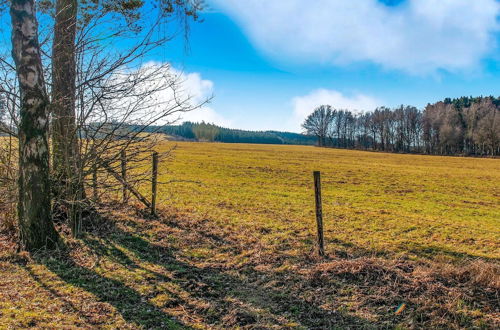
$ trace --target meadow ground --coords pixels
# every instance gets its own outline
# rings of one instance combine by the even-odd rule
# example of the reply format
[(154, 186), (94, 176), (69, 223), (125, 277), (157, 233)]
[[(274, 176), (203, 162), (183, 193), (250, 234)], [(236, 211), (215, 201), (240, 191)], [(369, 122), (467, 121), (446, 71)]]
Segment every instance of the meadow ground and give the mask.
[[(67, 239), (68, 247), (51, 256), (41, 252), (32, 256), (17, 252), (5, 234), (0, 241), (0, 327), (47, 327), (64, 326), (114, 328), (393, 328), (439, 327), (446, 328), (500, 328), (500, 160), (391, 154), (296, 146), (196, 143), (178, 142), (172, 159), (160, 165), (160, 181), (169, 183), (160, 186), (160, 216), (152, 219), (136, 205), (102, 205), (103, 218), (95, 222), (82, 240)], [(316, 257), (312, 170), (322, 171), (323, 202), (327, 259)], [(160, 149), (167, 150), (175, 144), (166, 141)]]

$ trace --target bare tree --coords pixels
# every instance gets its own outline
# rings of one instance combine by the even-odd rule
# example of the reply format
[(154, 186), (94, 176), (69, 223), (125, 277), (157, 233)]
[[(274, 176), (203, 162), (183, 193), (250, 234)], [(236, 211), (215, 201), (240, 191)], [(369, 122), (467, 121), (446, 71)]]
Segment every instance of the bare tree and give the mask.
[[(500, 153), (500, 98), (491, 97), (464, 97), (457, 99), (449, 99), (429, 105), (422, 111), (414, 107), (402, 105), (396, 108), (378, 107), (374, 111), (361, 114), (357, 114), (347, 110), (332, 110), (328, 120), (324, 120), (326, 112), (316, 112), (307, 118), (303, 125), (307, 125), (306, 133), (319, 137), (319, 141), (323, 141), (320, 137), (323, 123), (328, 122), (327, 132), (328, 144), (335, 147), (350, 148), (358, 148), (397, 152), (407, 152), (452, 155), (456, 154), (496, 156)], [(328, 106), (323, 106), (324, 109), (332, 109)], [(319, 143), (321, 145), (325, 145), (324, 141)]]
[(323, 147), (326, 143), (326, 139), (328, 132), (329, 126), (333, 117), (331, 106), (326, 105), (322, 105), (315, 109), (306, 119), (302, 126), (307, 134), (313, 135), (318, 138), (318, 145)]
[[(77, 227), (79, 223), (78, 218), (81, 213), (79, 209), (80, 203), (72, 203), (70, 202), (82, 200), (83, 188), (82, 182), (78, 180), (78, 154), (75, 106), (76, 90), (76, 46), (75, 42), (77, 26), (77, 15), (78, 5), (76, 0), (57, 0), (56, 5), (52, 60), (52, 102), (51, 106), (52, 114), (52, 158), (54, 190), (56, 196), (54, 208), (57, 217), (69, 217), (73, 234), (80, 232)], [(62, 205), (62, 201), (67, 202)]]
[[(120, 152), (126, 150), (129, 168), (128, 187), (147, 181), (144, 162), (158, 142), (156, 134), (150, 127), (156, 127), (177, 121), (181, 113), (199, 108), (208, 100), (193, 101), (188, 92), (183, 89), (184, 75), (170, 67), (168, 63), (146, 64), (144, 59), (161, 48), (173, 35), (166, 33), (166, 24), (171, 25), (176, 20), (180, 22), (180, 31), (187, 31), (187, 17), (197, 18), (198, 0), (159, 0), (155, 16), (150, 12), (143, 12), (141, 18), (134, 9), (144, 6), (143, 2), (132, 1), (92, 2), (78, 2), (77, 15), (75, 11), (75, 1), (42, 1), (43, 6), (38, 14), (45, 15), (43, 21), (45, 25), (39, 44), (40, 69), (37, 77), (49, 82), (50, 93), (43, 92), (44, 113), (49, 120), (46, 104), (50, 101), (48, 95), (52, 94), (54, 150), (64, 151), (55, 153), (54, 188), (61, 188), (61, 177), (64, 194), (60, 194), (62, 189), (55, 189), (58, 203), (65, 208), (64, 212), (73, 214), (72, 228), (75, 235), (81, 230), (82, 222), (90, 201), (85, 198), (86, 179), (92, 176), (91, 169), (98, 168), (100, 191), (108, 193), (122, 184), (105, 169), (117, 169)], [(16, 139), (21, 128), (24, 111), (19, 111), (22, 101), (17, 85), (15, 66), (2, 56), (0, 60), (0, 93), (2, 100), (7, 99), (8, 120), (2, 120), (0, 131)], [(48, 199), (50, 207), (50, 190), (44, 190), (43, 197)], [(121, 44), (124, 39), (128, 40), (126, 48)], [(34, 6), (30, 15), (35, 18)], [(77, 25), (73, 35), (75, 16)], [(5, 168), (15, 169), (9, 163)], [(50, 23), (55, 23), (55, 32)], [(168, 150), (163, 156), (168, 157)]]
[[(92, 112), (87, 109), (77, 114), (77, 103), (84, 101), (87, 92), (99, 90), (98, 84), (120, 70), (129, 70), (129, 65), (133, 65), (169, 40), (170, 36), (160, 34), (172, 17), (180, 20), (187, 32), (187, 17), (197, 18), (197, 12), (201, 7), (201, 2), (196, 0), (159, 0), (148, 10), (143, 2), (131, 0), (120, 1), (79, 3), (75, 0), (56, 0), (54, 37), (52, 55), (53, 151), (54, 177), (59, 215), (70, 217), (74, 235), (78, 235), (85, 198), (85, 191), (83, 185), (81, 154), (82, 148), (78, 144), (78, 133), (87, 122)], [(113, 42), (124, 39), (135, 40), (133, 46), (122, 52), (117, 50), (107, 59), (102, 56), (107, 53), (102, 46), (104, 40), (108, 49)], [(78, 69), (88, 70), (84, 74), (78, 75)], [(131, 116), (125, 114), (121, 117), (130, 120)], [(110, 32), (103, 32), (108, 25)], [(81, 95), (78, 101), (77, 89)]]
[[(150, 170), (146, 164), (150, 163), (151, 152), (161, 140), (157, 133), (161, 126), (174, 122), (182, 113), (196, 109), (205, 104), (192, 102), (190, 95), (183, 90), (183, 75), (171, 69), (168, 64), (149, 64), (133, 70), (120, 70), (92, 81), (92, 85), (82, 85), (79, 91), (78, 112), (80, 141), (81, 169), (79, 176), (81, 181), (93, 175), (92, 171), (97, 167), (98, 171), (100, 193), (106, 193), (108, 198), (122, 190), (123, 182), (116, 179), (116, 173), (121, 173), (121, 156), (124, 151), (127, 157), (127, 185), (136, 186), (148, 181)], [(159, 157), (170, 157), (170, 149)]]
[(477, 134), (473, 134), (473, 141), (478, 147), (480, 154), (485, 155), (499, 155), (500, 131), (500, 111), (491, 100), (484, 100), (473, 105), (478, 108)]

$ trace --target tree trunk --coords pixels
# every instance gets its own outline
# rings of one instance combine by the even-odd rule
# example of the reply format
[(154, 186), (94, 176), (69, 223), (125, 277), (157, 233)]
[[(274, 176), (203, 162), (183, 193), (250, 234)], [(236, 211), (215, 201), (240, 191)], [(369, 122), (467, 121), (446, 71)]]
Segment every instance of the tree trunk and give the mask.
[(55, 211), (58, 215), (69, 219), (74, 236), (78, 236), (81, 225), (81, 207), (83, 196), (83, 184), (79, 169), (77, 130), (75, 108), (76, 89), (75, 91), (76, 71), (75, 48), (77, 4), (77, 0), (57, 0), (52, 59), (52, 109), (53, 117), (52, 128), (53, 162), (56, 199)]
[(16, 71), (19, 83), (21, 99), (19, 131), (19, 191), (18, 212), (21, 244), (26, 249), (31, 251), (45, 247), (52, 248), (56, 246), (58, 241), (58, 235), (53, 225), (51, 217), (51, 208), (49, 170), (49, 152), (47, 135), (48, 127), (48, 102), (43, 75), (38, 36), (38, 25), (34, 0), (12, 0), (10, 13), (12, 21), (12, 55), (16, 65)]

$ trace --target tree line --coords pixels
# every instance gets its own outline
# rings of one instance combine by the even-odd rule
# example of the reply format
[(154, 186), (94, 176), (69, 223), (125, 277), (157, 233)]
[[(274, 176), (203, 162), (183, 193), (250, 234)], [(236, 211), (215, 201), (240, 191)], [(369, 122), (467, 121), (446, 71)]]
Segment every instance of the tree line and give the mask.
[(289, 132), (269, 131), (252, 131), (237, 129), (231, 129), (208, 123), (203, 122), (199, 123), (185, 122), (180, 125), (167, 125), (158, 127), (152, 126), (147, 130), (159, 132), (188, 140), (197, 141), (213, 142), (234, 143), (274, 144), (290, 144), (313, 145), (315, 142), (315, 137), (302, 134)]
[(374, 111), (363, 113), (357, 113), (347, 110), (335, 109), (328, 105), (319, 106), (307, 117), (302, 126), (306, 134), (315, 136), (317, 145), (342, 148), (385, 151), (390, 152), (421, 153), (443, 155), (499, 156), (500, 152), (500, 97), (464, 97), (453, 99), (448, 98), (444, 100), (433, 104), (429, 104), (422, 110), (415, 107), (402, 105), (396, 108), (378, 107)]

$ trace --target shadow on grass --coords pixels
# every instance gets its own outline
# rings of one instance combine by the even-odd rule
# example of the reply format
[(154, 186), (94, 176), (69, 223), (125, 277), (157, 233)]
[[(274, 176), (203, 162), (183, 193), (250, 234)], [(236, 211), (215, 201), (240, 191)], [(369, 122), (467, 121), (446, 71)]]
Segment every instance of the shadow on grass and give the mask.
[(46, 280), (41, 276), (25, 265), (21, 265), (28, 274), (29, 274), (32, 279), (40, 285), (40, 287), (50, 294), (52, 298), (58, 300), (62, 301), (63, 305), (65, 309), (74, 313), (84, 320), (86, 324), (93, 324), (94, 322), (92, 316), (85, 313), (76, 305), (68, 299), (52, 286), (46, 283)]
[[(118, 280), (103, 276), (92, 270), (77, 264), (72, 260), (70, 256), (64, 254), (56, 258), (39, 258), (38, 262), (45, 265), (48, 269), (66, 283), (84, 290), (94, 295), (99, 302), (103, 302), (112, 305), (125, 321), (136, 327), (147, 328), (188, 329), (190, 328), (175, 319), (151, 303), (147, 302), (147, 298)], [(98, 323), (110, 321), (106, 319), (96, 322), (96, 315), (90, 315), (83, 312), (81, 307), (71, 302), (55, 289), (46, 283), (42, 277), (36, 274), (31, 269), (26, 269), (31, 276), (35, 280), (53, 296), (63, 301), (64, 305), (83, 318), (88, 322), (87, 326), (96, 326), (103, 325)], [(120, 260), (126, 264), (131, 263), (125, 259)]]
[(421, 244), (414, 242), (412, 242), (407, 244), (401, 245), (401, 248), (420, 257), (425, 258), (431, 260), (435, 260), (437, 256), (445, 256), (455, 261), (459, 261), (479, 259), (490, 262), (499, 262), (500, 260), (499, 258), (490, 257), (478, 256), (463, 252), (454, 251), (445, 247), (432, 245), (427, 245)]
[[(343, 313), (328, 311), (310, 302), (301, 299), (298, 292), (287, 292), (268, 287), (264, 288), (255, 283), (254, 279), (262, 278), (268, 274), (257, 271), (250, 266), (238, 269), (238, 273), (244, 276), (235, 276), (214, 267), (196, 267), (174, 257), (172, 253), (172, 249), (149, 242), (141, 237), (115, 227), (108, 243), (120, 245), (134, 254), (139, 260), (158, 265), (175, 275), (170, 280), (180, 287), (192, 297), (210, 303), (211, 307), (206, 310), (201, 310), (188, 302), (178, 299), (177, 303), (182, 304), (205, 315), (205, 322), (228, 327), (258, 325), (262, 317), (273, 325), (295, 324), (309, 328), (333, 328), (339, 325), (355, 325), (368, 327), (370, 323), (366, 320)], [(95, 251), (107, 251), (119, 262), (130, 267), (141, 267), (116, 249), (109, 249), (109, 244), (99, 246), (99, 242), (95, 240), (91, 243)], [(202, 235), (209, 241), (223, 241), (223, 238), (203, 231)], [(154, 276), (161, 280), (166, 280), (164, 275), (149, 271)], [(289, 281), (297, 280), (287, 276)]]
[[(499, 262), (500, 258), (480, 256), (475, 255), (464, 252), (455, 251), (446, 247), (419, 243), (415, 242), (406, 242), (399, 245), (396, 252), (404, 252), (408, 254), (412, 254), (424, 260), (433, 261), (443, 256), (454, 262), (465, 262), (479, 259), (488, 262)], [(395, 253), (394, 251), (382, 250), (371, 248), (365, 248), (337, 238), (331, 238), (326, 241), (327, 245), (333, 244), (341, 248), (337, 250), (336, 249), (335, 254), (340, 257), (364, 256), (387, 257)]]
[[(133, 326), (148, 328), (187, 328), (186, 323), (194, 323), (203, 327), (221, 327), (225, 328), (244, 327), (255, 328), (280, 327), (284, 328), (297, 327), (320, 329), (348, 326), (370, 328), (370, 322), (365, 319), (353, 316), (345, 312), (326, 310), (315, 303), (314, 299), (306, 301), (300, 296), (301, 292), (291, 286), (305, 280), (290, 274), (283, 274), (279, 276), (280, 285), (263, 287), (261, 279), (272, 275), (255, 270), (253, 266), (244, 266), (232, 272), (213, 266), (202, 267), (191, 264), (175, 247), (156, 244), (148, 241), (140, 231), (140, 225), (133, 228), (137, 223), (125, 221), (118, 224), (110, 218), (106, 222), (107, 231), (97, 231), (86, 236), (83, 241), (99, 259), (105, 258), (125, 270), (129, 276), (138, 271), (144, 274), (151, 291), (142, 294), (119, 280), (100, 274), (93, 270), (76, 264), (69, 256), (55, 259), (49, 258), (39, 260), (52, 272), (67, 283), (92, 293), (99, 301), (112, 305), (123, 318)], [(201, 240), (200, 244), (212, 244), (225, 241), (223, 237), (200, 230)], [(149, 302), (149, 298), (163, 294), (170, 297), (168, 303), (159, 307)], [(169, 309), (184, 310), (184, 316), (188, 315), (187, 322), (172, 319)], [(157, 223), (161, 223), (172, 228), (176, 225), (169, 219), (159, 219)], [(167, 289), (158, 283), (168, 283), (179, 289), (175, 290)], [(71, 309), (79, 315), (78, 306), (70, 305)], [(61, 298), (61, 294), (51, 291), (56, 298)], [(36, 281), (43, 282), (39, 277), (33, 276)], [(180, 226), (175, 229), (189, 230)]]
[[(350, 298), (354, 293), (363, 295), (362, 306), (377, 318), (378, 326), (384, 325), (390, 328), (403, 320), (390, 311), (391, 307), (411, 297), (435, 299), (429, 296), (425, 285), (418, 288), (413, 287), (411, 276), (412, 269), (392, 268), (374, 263), (357, 264), (350, 256), (342, 257), (342, 265), (333, 265), (331, 269), (320, 269), (312, 279), (293, 271), (259, 271), (251, 262), (240, 266), (233, 266), (220, 262), (211, 264), (193, 263), (182, 247), (206, 249), (234, 247), (235, 256), (243, 252), (231, 239), (210, 231), (200, 223), (185, 224), (181, 218), (140, 219), (137, 213), (133, 220), (117, 219), (106, 219), (101, 222), (104, 229), (98, 229), (86, 235), (82, 241), (98, 259), (110, 261), (109, 265), (122, 271), (121, 275), (131, 277), (120, 281), (111, 268), (107, 273), (104, 266), (98, 271), (79, 265), (68, 255), (58, 258), (43, 258), (39, 261), (66, 283), (82, 289), (95, 295), (99, 302), (111, 304), (130, 326), (146, 328), (188, 328), (188, 324), (206, 327), (237, 328), (297, 327), (316, 329), (345, 328), (374, 328), (373, 323), (365, 318), (355, 316), (345, 310), (321, 307), (325, 296), (330, 296), (336, 306), (335, 299)], [(81, 305), (72, 303), (56, 290), (43, 283), (43, 278), (31, 272), (32, 277), (71, 310), (81, 316), (93, 325), (103, 325), (102, 320), (96, 321), (88, 311), (82, 312)], [(373, 255), (373, 251), (361, 249), (348, 242), (335, 240), (331, 242), (344, 248), (368, 255)], [(417, 306), (408, 305), (407, 312), (411, 312), (413, 317), (423, 317), (429, 313)], [(151, 299), (161, 295), (168, 296), (167, 302), (153, 303)], [(130, 286), (131, 280), (134, 286), (140, 280), (147, 289), (138, 291)], [(151, 237), (159, 233), (160, 228), (171, 230), (159, 239)], [(448, 302), (445, 289), (436, 298)], [(322, 299), (315, 299), (314, 290), (321, 290)], [(177, 241), (169, 242), (168, 237), (171, 233)], [(434, 290), (434, 283), (428, 283), (429, 290)], [(173, 310), (182, 313), (173, 318)], [(424, 325), (428, 319), (416, 320)], [(448, 310), (443, 309), (442, 314), (447, 316)], [(341, 293), (345, 288), (353, 291)], [(180, 246), (177, 240), (185, 240)]]

